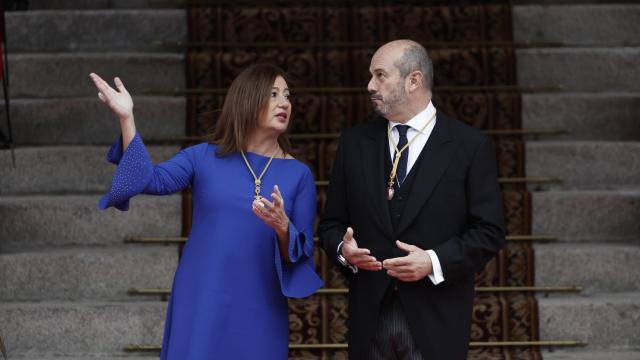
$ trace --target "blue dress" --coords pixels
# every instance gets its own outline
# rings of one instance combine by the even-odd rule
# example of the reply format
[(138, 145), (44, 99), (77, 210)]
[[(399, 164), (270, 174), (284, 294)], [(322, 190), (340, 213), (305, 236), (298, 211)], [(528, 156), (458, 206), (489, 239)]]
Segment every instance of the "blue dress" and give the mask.
[[(112, 206), (124, 211), (129, 208), (129, 198), (140, 193), (160, 195), (170, 194), (191, 186), (193, 195), (193, 212), (192, 229), (176, 271), (168, 307), (160, 359), (226, 359), (286, 359), (288, 352), (288, 314), (287, 297), (306, 297), (315, 292), (323, 283), (314, 271), (313, 256), (313, 226), (316, 214), (316, 192), (312, 174), (307, 166), (294, 159), (274, 159), (262, 180), (262, 195), (269, 199), (274, 185), (278, 185), (284, 199), (286, 212), (290, 220), (288, 253), (291, 262), (281, 260), (278, 241), (274, 231), (258, 218), (251, 209), (254, 192), (254, 181), (239, 153), (223, 157), (215, 156), (216, 145), (205, 143), (186, 148), (169, 160), (154, 167), (140, 137), (137, 133), (123, 154), (121, 138), (110, 150), (106, 159), (117, 165), (110, 191), (100, 199), (99, 207), (103, 209)], [(269, 158), (249, 152), (247, 158), (257, 174), (261, 172)]]

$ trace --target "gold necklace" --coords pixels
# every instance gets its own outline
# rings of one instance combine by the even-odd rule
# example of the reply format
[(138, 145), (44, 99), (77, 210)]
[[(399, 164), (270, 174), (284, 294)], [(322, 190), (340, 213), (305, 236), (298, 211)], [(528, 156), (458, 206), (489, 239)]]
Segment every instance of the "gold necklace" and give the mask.
[(255, 188), (254, 191), (255, 192), (254, 199), (259, 200), (262, 198), (260, 194), (261, 188), (261, 180), (269, 167), (272, 161), (276, 154), (278, 148), (276, 147), (272, 155), (267, 163), (263, 169), (259, 177), (255, 173), (242, 150), (241, 153), (243, 159), (246, 165), (254, 179)]
[(395, 157), (391, 171), (389, 176), (388, 187), (388, 201), (392, 200), (394, 195), (395, 191), (393, 187), (395, 183), (397, 168), (399, 164), (399, 161), (403, 153), (418, 136), (420, 132), (421, 134), (426, 128), (435, 118), (436, 114), (433, 115), (418, 132), (411, 140), (400, 149), (397, 148), (396, 144), (391, 135), (392, 127), (388, 125), (388, 137), (395, 150)]

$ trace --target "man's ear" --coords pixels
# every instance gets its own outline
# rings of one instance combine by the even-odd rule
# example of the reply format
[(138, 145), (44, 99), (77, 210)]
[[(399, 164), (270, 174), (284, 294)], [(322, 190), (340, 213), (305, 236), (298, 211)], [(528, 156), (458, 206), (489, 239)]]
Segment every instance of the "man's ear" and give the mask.
[(423, 87), (422, 84), (423, 75), (421, 71), (416, 70), (409, 74), (407, 78), (408, 82), (407, 87), (409, 92), (412, 92), (417, 90)]

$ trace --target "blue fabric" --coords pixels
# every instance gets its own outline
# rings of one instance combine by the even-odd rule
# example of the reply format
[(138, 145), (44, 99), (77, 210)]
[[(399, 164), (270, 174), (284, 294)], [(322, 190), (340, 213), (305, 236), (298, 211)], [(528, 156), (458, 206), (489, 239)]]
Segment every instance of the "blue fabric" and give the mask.
[[(129, 209), (129, 198), (139, 193), (162, 195), (174, 193), (191, 185), (193, 193), (193, 217), (192, 228), (176, 272), (168, 308), (161, 354), (161, 359), (286, 359), (288, 351), (288, 316), (287, 297), (307, 297), (323, 285), (314, 270), (313, 255), (313, 226), (316, 213), (316, 192), (312, 174), (306, 165), (294, 159), (274, 159), (262, 181), (263, 196), (270, 198), (273, 186), (277, 184), (284, 197), (286, 212), (290, 219), (289, 262), (281, 260), (278, 241), (274, 231), (253, 214), (251, 208), (254, 192), (253, 179), (239, 154), (217, 158), (215, 145), (204, 143), (183, 150), (166, 162), (153, 166), (141, 138), (138, 133), (124, 152), (121, 139), (111, 148), (107, 157), (110, 162), (118, 165), (109, 192), (100, 200), (99, 207), (103, 209), (112, 206), (122, 210)], [(253, 168), (260, 172), (269, 158), (248, 152), (247, 157)]]

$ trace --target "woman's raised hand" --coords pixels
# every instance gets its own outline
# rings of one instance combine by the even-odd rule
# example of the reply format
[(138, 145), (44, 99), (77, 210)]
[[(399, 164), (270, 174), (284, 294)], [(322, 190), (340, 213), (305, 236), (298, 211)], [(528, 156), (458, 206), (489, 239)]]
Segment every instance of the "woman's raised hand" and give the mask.
[(126, 149), (136, 134), (136, 130), (133, 115), (133, 100), (121, 81), (117, 76), (114, 80), (117, 90), (113, 89), (108, 83), (101, 78), (96, 73), (91, 73), (90, 76), (99, 92), (98, 96), (114, 113), (120, 121), (123, 143), (123, 149)]
[(288, 241), (288, 236), (289, 220), (285, 212), (284, 204), (284, 200), (278, 186), (276, 185), (272, 194), (271, 194), (273, 202), (270, 201), (265, 198), (261, 198), (260, 200), (254, 200), (252, 207), (254, 213), (269, 226), (275, 230), (278, 235), (285, 235), (285, 237)]
[(289, 261), (289, 254), (288, 250), (289, 246), (289, 219), (285, 211), (284, 200), (278, 186), (276, 184), (271, 195), (273, 202), (270, 201), (265, 198), (260, 198), (260, 200), (254, 200), (252, 207), (254, 214), (275, 231), (279, 241), (280, 254), (284, 260)]
[(99, 92), (98, 91), (98, 96), (115, 114), (121, 121), (132, 120), (133, 118), (133, 102), (131, 97), (123, 83), (118, 77), (114, 78), (116, 89), (112, 88), (108, 83), (95, 73), (91, 73), (90, 76)]

